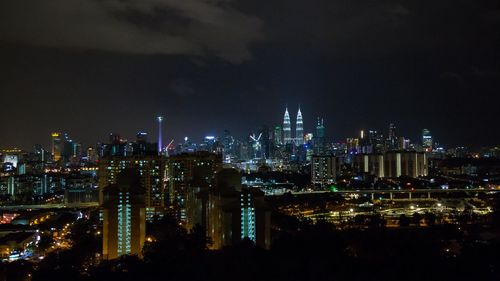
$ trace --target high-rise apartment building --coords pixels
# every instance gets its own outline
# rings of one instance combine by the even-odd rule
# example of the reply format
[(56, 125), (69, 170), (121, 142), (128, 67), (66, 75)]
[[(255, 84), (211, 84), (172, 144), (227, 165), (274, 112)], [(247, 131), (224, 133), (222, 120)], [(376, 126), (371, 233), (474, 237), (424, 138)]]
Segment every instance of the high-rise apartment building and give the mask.
[(337, 173), (339, 166), (337, 162), (339, 160), (333, 156), (317, 155), (313, 155), (311, 162), (311, 182), (314, 184), (318, 184), (323, 186), (334, 183), (336, 181)]
[(189, 213), (196, 208), (193, 204), (196, 198), (194, 194), (204, 188), (207, 188), (214, 185), (215, 181), (216, 172), (222, 168), (222, 155), (211, 153), (204, 151), (199, 151), (192, 153), (182, 153), (168, 157), (167, 171), (168, 193), (168, 201), (171, 206), (176, 208), (178, 217), (188, 229), (194, 226), (197, 222), (189, 221), (194, 217)]
[(357, 154), (353, 159), (352, 166), (354, 172), (359, 173), (369, 174), (378, 177), (385, 177), (384, 160), (384, 154)]
[(212, 243), (210, 247), (213, 249), (220, 249), (226, 246), (233, 245), (244, 239), (248, 239), (254, 242), (257, 246), (268, 249), (271, 243), (270, 220), (270, 210), (267, 206), (264, 199), (264, 193), (258, 189), (245, 187), (241, 185), (241, 176), (238, 171), (231, 169), (222, 169), (217, 176), (217, 184), (208, 192), (206, 208), (206, 224), (207, 236), (211, 238)]
[(390, 177), (394, 178), (402, 176), (414, 177), (425, 176), (428, 174), (428, 166), (427, 159), (424, 153), (413, 151), (389, 151), (383, 154), (358, 154), (353, 157), (352, 165), (354, 173), (360, 173), (369, 174), (378, 177)]
[(126, 168), (119, 172), (116, 179), (116, 182), (103, 188), (103, 200), (102, 204), (103, 226), (103, 248), (102, 250), (104, 259), (115, 259), (123, 255), (141, 255), (145, 239), (146, 216), (145, 199), (145, 191), (141, 182), (141, 176), (139, 170), (131, 168)]
[(406, 176), (415, 178), (421, 176), (427, 176), (428, 172), (428, 167), (426, 155), (424, 153), (413, 151), (388, 151), (384, 156), (384, 163), (385, 177), (394, 177)]
[(144, 190), (145, 203), (148, 219), (149, 220), (156, 214), (163, 214), (165, 206), (165, 159), (155, 153), (154, 155), (142, 155), (120, 156), (109, 156), (101, 158), (99, 162), (99, 169), (98, 173), (99, 177), (100, 198), (100, 202), (103, 203), (103, 197), (104, 187), (115, 184), (118, 176), (123, 170), (133, 168), (138, 170), (140, 174), (140, 180), (141, 186)]

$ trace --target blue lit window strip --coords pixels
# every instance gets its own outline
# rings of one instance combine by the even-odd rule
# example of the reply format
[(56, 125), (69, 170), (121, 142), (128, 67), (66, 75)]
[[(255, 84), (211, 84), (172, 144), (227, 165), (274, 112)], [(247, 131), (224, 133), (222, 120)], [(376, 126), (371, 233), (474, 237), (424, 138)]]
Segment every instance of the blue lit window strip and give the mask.
[(117, 254), (119, 255), (130, 254), (131, 252), (131, 206), (129, 203), (129, 193), (125, 193), (125, 199), (120, 191), (119, 194), (118, 215), (118, 247)]
[(246, 237), (255, 242), (256, 242), (255, 231), (255, 211), (253, 207), (251, 207), (251, 194), (247, 194), (248, 198), (243, 194), (241, 194), (241, 237), (242, 239)]

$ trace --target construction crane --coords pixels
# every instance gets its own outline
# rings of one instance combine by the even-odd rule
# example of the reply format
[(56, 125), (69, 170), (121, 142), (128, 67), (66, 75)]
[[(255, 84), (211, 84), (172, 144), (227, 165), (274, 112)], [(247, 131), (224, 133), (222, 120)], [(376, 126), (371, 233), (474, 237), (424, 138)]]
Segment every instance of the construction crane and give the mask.
[(168, 157), (169, 155), (169, 150), (174, 141), (174, 140), (173, 138), (167, 146), (166, 147), (166, 151)]

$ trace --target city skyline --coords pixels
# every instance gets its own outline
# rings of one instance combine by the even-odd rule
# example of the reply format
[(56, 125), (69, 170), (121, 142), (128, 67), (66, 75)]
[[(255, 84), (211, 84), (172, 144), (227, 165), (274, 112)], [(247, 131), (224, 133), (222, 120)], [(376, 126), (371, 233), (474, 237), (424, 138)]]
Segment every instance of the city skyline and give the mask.
[[(222, 138), (225, 132), (229, 132), (238, 139), (243, 140), (258, 131), (264, 126), (269, 128), (269, 134), (274, 134), (272, 127), (281, 125), (285, 128), (285, 123), (289, 122), (290, 132), (289, 141), (296, 143), (298, 140), (297, 123), (300, 118), (302, 124), (303, 117), (300, 104), (297, 108), (298, 112), (294, 115), (289, 113), (289, 106), (285, 104), (285, 116), (284, 121), (256, 126), (245, 131), (241, 126), (235, 131), (227, 128), (223, 129), (219, 128), (210, 130), (204, 130), (208, 133), (197, 132), (192, 135), (183, 134), (175, 132), (170, 132), (168, 127), (163, 126), (165, 117), (162, 115), (154, 115), (154, 124), (147, 123), (146, 127), (151, 130), (139, 129), (134, 132), (131, 128), (125, 128), (124, 132), (115, 130), (99, 136), (93, 135), (80, 137), (80, 134), (61, 130), (52, 130), (49, 135), (64, 133), (66, 137), (72, 137), (73, 141), (85, 147), (94, 147), (96, 144), (106, 142), (109, 135), (118, 134), (123, 140), (132, 141), (140, 134), (144, 136), (148, 141), (153, 142), (157, 140), (158, 147), (170, 144), (179, 145), (187, 138), (195, 142), (201, 141), (208, 136), (213, 136), (217, 138)], [(344, 136), (332, 136), (328, 125), (324, 131), (326, 143), (345, 143), (348, 138), (361, 138), (372, 130), (386, 138), (390, 138), (390, 134), (396, 133), (396, 137), (403, 137), (408, 140), (412, 144), (423, 145), (422, 135), (424, 131), (432, 134), (432, 140), (441, 147), (447, 148), (462, 147), (466, 147), (470, 149), (477, 149), (490, 146), (496, 146), (499, 142), (492, 141), (490, 145), (483, 144), (477, 145), (466, 145), (459, 140), (452, 140), (452, 143), (444, 143), (442, 140), (442, 134), (431, 129), (429, 132), (429, 127), (407, 133), (400, 132), (409, 132), (408, 128), (400, 128), (397, 123), (392, 122), (386, 124), (386, 128), (376, 127), (360, 127), (357, 131), (353, 131), (352, 134)], [(42, 147), (50, 149), (52, 142), (50, 138), (45, 138), (41, 136), (36, 137), (42, 141), (32, 143), (24, 142), (24, 145), (13, 145), (0, 147), (4, 149), (16, 148), (30, 151), (34, 145), (42, 145)], [(313, 125), (306, 123), (306, 127), (301, 130), (303, 137), (310, 133), (314, 136), (317, 132), (316, 123), (312, 123)], [(282, 134), (285, 134), (283, 141), (286, 142), (286, 129), (282, 129)], [(325, 118), (317, 116), (317, 119), (324, 123)], [(305, 120), (311, 119), (307, 114)], [(168, 143), (158, 143), (160, 141)], [(89, 142), (90, 139), (94, 140)]]
[[(49, 136), (41, 136), (37, 138), (42, 141), (30, 143), (25, 142), (25, 146), (19, 145), (8, 145), (0, 146), (1, 149), (17, 148), (22, 149), (27, 151), (32, 150), (34, 145), (41, 145), (45, 148), (50, 150), (52, 143), (50, 136), (63, 133), (71, 139), (84, 147), (93, 147), (98, 143), (106, 143), (111, 134), (117, 134), (124, 140), (131, 141), (135, 141), (138, 134), (144, 135), (150, 143), (158, 143), (160, 131), (162, 138), (163, 146), (166, 146), (171, 140), (175, 144), (180, 144), (184, 142), (186, 137), (195, 143), (203, 141), (208, 136), (213, 136), (222, 138), (225, 131), (229, 131), (236, 138), (242, 140), (249, 137), (256, 132), (261, 125), (247, 130), (239, 128), (236, 132), (229, 128), (219, 129), (205, 130), (207, 133), (200, 132), (190, 135), (179, 133), (172, 134), (168, 127), (168, 124), (162, 124), (169, 119), (157, 114), (153, 118), (152, 124), (146, 124), (150, 130), (140, 129), (134, 131), (127, 127), (124, 132), (113, 130), (103, 135), (81, 136), (77, 132), (61, 130), (54, 130), (49, 133)], [(389, 138), (389, 126), (395, 125), (396, 137), (405, 137), (413, 144), (422, 145), (422, 130), (429, 130), (429, 128), (424, 128), (413, 130), (406, 128), (400, 129), (397, 123), (387, 123), (385, 128), (371, 127), (361, 127), (350, 135), (331, 137), (329, 124), (325, 124), (325, 141), (328, 143), (345, 143), (348, 138), (360, 138), (364, 132), (365, 138), (369, 130), (374, 130), (386, 138)], [(455, 145), (441, 142), (440, 133), (430, 129), (430, 132), (435, 142), (448, 148), (463, 146), (472, 149), (476, 149), (489, 146), (487, 145), (469, 146), (460, 142), (460, 140), (456, 140)], [(288, 113), (290, 125), (290, 142), (297, 142), (297, 120), (298, 114), (292, 115)], [(305, 138), (307, 133), (316, 136), (316, 119), (314, 122), (306, 123), (302, 133)], [(274, 124), (263, 124), (269, 126), (269, 132), (273, 132), (274, 125), (279, 126), (283, 125), (283, 120)], [(324, 125), (324, 118), (319, 116), (315, 118), (321, 120)], [(494, 146), (498, 143), (493, 141), (490, 146)], [(400, 133), (402, 132), (412, 132), (408, 134)], [(304, 119), (301, 113), (300, 120)], [(297, 106), (299, 112), (302, 110)], [(85, 141), (91, 139), (96, 141)], [(288, 104), (285, 109), (289, 109)], [(307, 120), (312, 118), (305, 118)]]

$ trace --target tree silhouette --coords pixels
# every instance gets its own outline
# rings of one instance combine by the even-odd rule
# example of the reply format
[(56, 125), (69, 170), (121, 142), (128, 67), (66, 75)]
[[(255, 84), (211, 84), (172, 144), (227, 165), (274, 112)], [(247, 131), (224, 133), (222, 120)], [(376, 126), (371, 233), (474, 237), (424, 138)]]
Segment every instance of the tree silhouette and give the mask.
[(211, 238), (207, 237), (205, 229), (199, 224), (196, 224), (191, 230), (188, 235), (188, 242), (187, 244), (190, 251), (199, 252), (206, 251), (211, 244)]
[(428, 226), (434, 226), (436, 222), (437, 217), (436, 216), (434, 213), (430, 212), (426, 212), (424, 216), (425, 221)]
[(408, 217), (406, 215), (402, 214), (403, 215), (400, 215), (399, 219), (399, 223), (400, 227), (408, 227), (410, 225), (410, 221)]
[(413, 213), (412, 219), (412, 223), (416, 226), (420, 226), (420, 222), (422, 218), (422, 217), (418, 212), (414, 212), (416, 213)]

